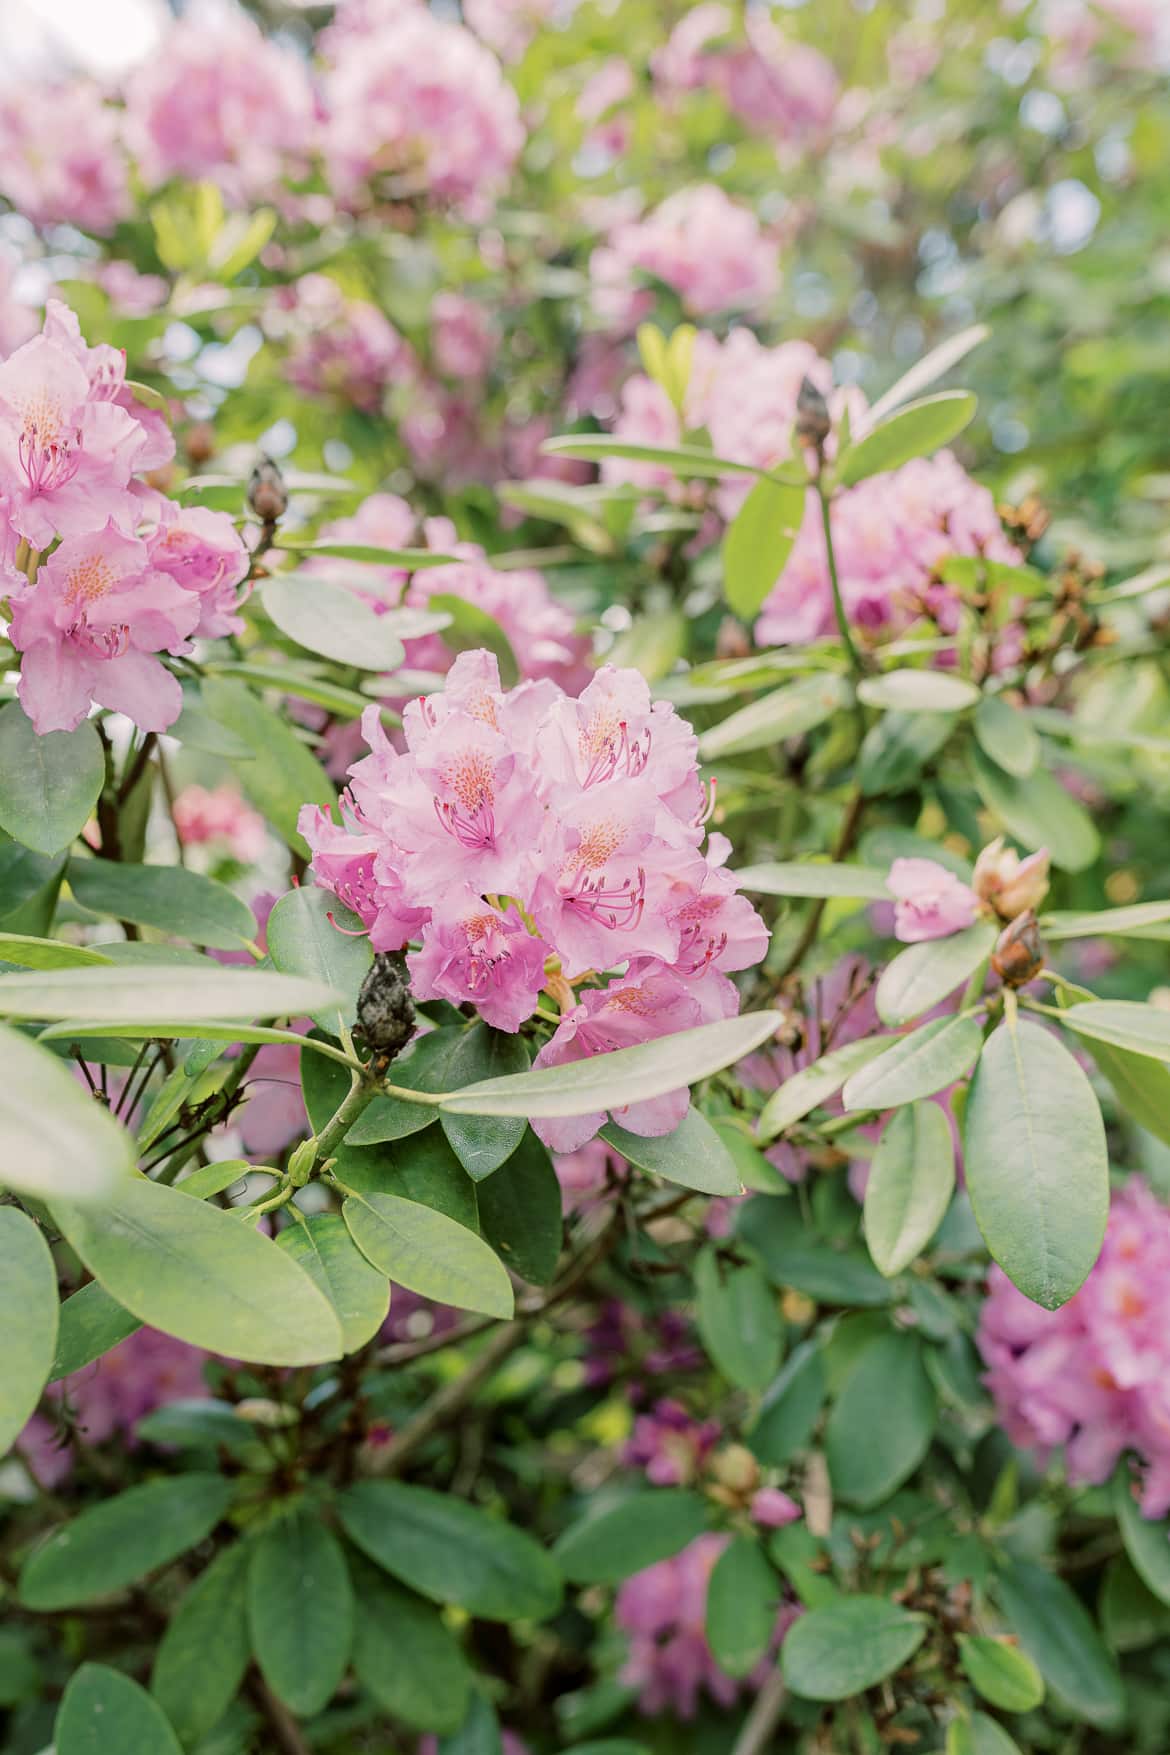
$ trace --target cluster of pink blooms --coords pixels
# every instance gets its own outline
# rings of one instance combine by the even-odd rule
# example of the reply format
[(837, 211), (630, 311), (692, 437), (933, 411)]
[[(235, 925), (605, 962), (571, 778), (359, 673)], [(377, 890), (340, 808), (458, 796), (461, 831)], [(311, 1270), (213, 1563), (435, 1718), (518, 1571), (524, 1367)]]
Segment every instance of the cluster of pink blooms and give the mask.
[[(393, 748), (373, 707), (362, 719), (371, 754), (352, 766), (340, 827), (314, 806), (304, 809), (299, 827), (313, 850), (315, 878), (358, 915), (377, 949), (396, 950), (417, 941), (408, 958), (415, 996), (475, 1004), (487, 1023), (515, 1032), (532, 1014), (551, 971), (562, 985), (621, 968), (610, 985), (583, 988), (538, 1056), (537, 1065), (561, 1064), (689, 1028), (737, 1012), (739, 999), (728, 973), (756, 964), (766, 948), (767, 930), (724, 866), (730, 844), (714, 835), (702, 851), (706, 810), (694, 734), (668, 703), (653, 703), (641, 673), (604, 667), (575, 700), (546, 678), (503, 692), (494, 656), (480, 650), (457, 657), (442, 693), (411, 701), (404, 711), (405, 751)], [(667, 1134), (684, 1118), (689, 1097), (684, 1089), (621, 1110), (621, 1124), (644, 1134)], [(606, 1118), (601, 1114), (536, 1124), (546, 1144), (570, 1152), (593, 1136)]]
[(119, 139), (120, 119), (95, 86), (77, 81), (39, 87), (12, 80), (0, 98), (0, 193), (36, 226), (72, 224), (97, 233), (108, 232), (131, 211), (129, 165)]
[(1141, 1505), (1146, 1517), (1160, 1518), (1170, 1511), (1170, 1210), (1140, 1177), (1133, 1177), (1114, 1195), (1103, 1251), (1080, 1291), (1056, 1312), (1046, 1311), (1020, 1293), (997, 1267), (991, 1270), (988, 1295), (981, 1312), (978, 1343), (988, 1369), (985, 1378), (1008, 1436), (1018, 1447), (1036, 1452), (1041, 1463), (1061, 1449), (1068, 1478), (1075, 1484), (1104, 1482), (1127, 1451), (1137, 1457), (1142, 1469)]
[(652, 59), (656, 86), (666, 96), (699, 88), (715, 89), (748, 129), (785, 145), (804, 147), (823, 137), (834, 120), (840, 85), (831, 63), (813, 47), (783, 36), (766, 7), (747, 5), (743, 21), (743, 41), (736, 40), (740, 28), (730, 8), (716, 0), (705, 0), (684, 15), (663, 47)]
[(210, 790), (198, 784), (190, 784), (176, 795), (173, 806), (173, 820), (178, 838), (184, 847), (209, 846), (228, 855), (241, 864), (249, 864), (261, 858), (265, 850), (267, 835), (264, 819), (245, 802), (237, 788), (228, 782)]
[(730, 199), (716, 184), (690, 185), (671, 195), (643, 219), (621, 221), (593, 254), (590, 267), (595, 312), (612, 328), (629, 330), (654, 307), (654, 295), (648, 281), (659, 280), (675, 290), (688, 314), (699, 316), (735, 311), (758, 312), (773, 298), (779, 286), (778, 249), (750, 209)]
[(265, 324), (269, 336), (289, 342), (282, 367), (290, 382), (306, 394), (337, 399), (368, 414), (380, 412), (386, 391), (392, 385), (411, 381), (418, 370), (413, 350), (379, 308), (368, 301), (347, 297), (334, 279), (313, 272), (278, 290), (270, 301)]
[[(173, 1401), (207, 1397), (203, 1366), (212, 1355), (144, 1326), (84, 1369), (49, 1386), (48, 1396), (62, 1405), (87, 1446), (99, 1445), (116, 1435), (126, 1443), (132, 1443), (134, 1426), (149, 1413)], [(75, 1460), (71, 1449), (60, 1441), (57, 1424), (45, 1413), (32, 1416), (17, 1442), (40, 1484), (51, 1489), (70, 1474)]]
[(639, 1710), (649, 1716), (669, 1711), (682, 1720), (694, 1718), (704, 1691), (719, 1707), (731, 1708), (742, 1692), (756, 1692), (775, 1670), (775, 1651), (800, 1611), (795, 1605), (778, 1600), (772, 1650), (741, 1683), (720, 1669), (707, 1642), (705, 1630), (707, 1593), (711, 1575), (730, 1538), (711, 1532), (698, 1537), (675, 1556), (636, 1573), (619, 1587), (615, 1604), (615, 1622), (628, 1635), (629, 1651), (620, 1679), (638, 1691)]
[(0, 568), (11, 607), (10, 638), (22, 655), (19, 696), (38, 732), (73, 728), (87, 715), (92, 701), (125, 713), (145, 730), (164, 731), (182, 709), (179, 682), (157, 655), (186, 653), (195, 634), (217, 637), (239, 629), (238, 590), (248, 571), (248, 553), (227, 514), (181, 508), (151, 488), (140, 474), (169, 462), (175, 446), (163, 416), (138, 404), (125, 378), (125, 356), (109, 346), (87, 347), (72, 311), (50, 299), (43, 332), (19, 347), (0, 367)]

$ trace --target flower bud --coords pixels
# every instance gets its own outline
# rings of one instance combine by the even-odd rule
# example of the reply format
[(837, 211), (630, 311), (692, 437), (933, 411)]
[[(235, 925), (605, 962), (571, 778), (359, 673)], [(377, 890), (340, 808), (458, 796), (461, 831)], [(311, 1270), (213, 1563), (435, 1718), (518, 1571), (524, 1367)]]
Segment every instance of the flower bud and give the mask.
[(209, 462), (216, 452), (216, 438), (214, 428), (210, 422), (203, 421), (192, 424), (185, 435), (185, 449), (188, 462), (194, 467), (199, 467)]
[(749, 1509), (753, 1522), (765, 1528), (780, 1528), (799, 1519), (802, 1515), (799, 1505), (787, 1494), (775, 1487), (761, 1487), (753, 1495)]
[(759, 1465), (754, 1455), (743, 1445), (731, 1444), (719, 1451), (712, 1463), (712, 1473), (719, 1484), (737, 1494), (745, 1494), (753, 1491), (759, 1482)]
[(262, 454), (253, 469), (248, 485), (248, 505), (265, 524), (274, 524), (287, 510), (288, 494), (282, 473), (274, 460)]
[(1025, 985), (1038, 976), (1044, 966), (1044, 951), (1035, 914), (1030, 910), (1017, 916), (1001, 933), (991, 959), (992, 969), (1005, 985), (1015, 988)]
[(797, 399), (796, 432), (803, 441), (819, 449), (823, 445), (831, 430), (831, 418), (827, 402), (823, 394), (806, 375), (802, 380)]
[(360, 991), (357, 1004), (357, 1021), (362, 1041), (382, 1060), (389, 1061), (396, 1057), (411, 1039), (415, 1026), (415, 1014), (403, 957), (399, 954), (377, 953)]
[(974, 869), (973, 887), (977, 896), (991, 905), (1003, 920), (1013, 920), (1020, 914), (1038, 907), (1047, 893), (1049, 886), (1049, 853), (1044, 847), (1021, 861), (1015, 850), (1005, 847), (1001, 836), (981, 850)]

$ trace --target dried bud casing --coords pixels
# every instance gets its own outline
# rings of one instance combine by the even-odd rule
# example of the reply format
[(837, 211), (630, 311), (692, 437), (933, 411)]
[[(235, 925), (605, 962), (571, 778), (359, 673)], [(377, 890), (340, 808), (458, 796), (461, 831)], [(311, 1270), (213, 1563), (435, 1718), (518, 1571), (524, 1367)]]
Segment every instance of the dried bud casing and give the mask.
[(265, 524), (273, 524), (286, 512), (288, 504), (288, 492), (281, 471), (275, 461), (266, 455), (261, 455), (253, 469), (248, 486), (248, 505)]
[(992, 969), (1005, 985), (1012, 988), (1021, 987), (1037, 977), (1044, 967), (1044, 950), (1035, 913), (1029, 910), (1016, 917), (1004, 930), (997, 942), (991, 961)]
[(806, 375), (802, 380), (797, 400), (796, 432), (801, 439), (819, 449), (828, 437), (831, 430), (831, 418), (827, 402), (823, 394)]
[(380, 1060), (387, 1062), (396, 1057), (412, 1038), (415, 1028), (415, 1012), (404, 961), (401, 954), (377, 953), (360, 991), (357, 1004), (357, 1024), (361, 1039)]

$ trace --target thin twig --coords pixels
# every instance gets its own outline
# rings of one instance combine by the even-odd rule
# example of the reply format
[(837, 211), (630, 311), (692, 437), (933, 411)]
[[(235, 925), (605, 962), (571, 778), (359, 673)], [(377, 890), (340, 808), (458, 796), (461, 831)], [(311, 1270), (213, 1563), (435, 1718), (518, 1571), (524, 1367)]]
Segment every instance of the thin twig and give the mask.
[(778, 1666), (772, 1672), (757, 1696), (745, 1720), (730, 1755), (761, 1755), (768, 1745), (782, 1713), (787, 1692)]

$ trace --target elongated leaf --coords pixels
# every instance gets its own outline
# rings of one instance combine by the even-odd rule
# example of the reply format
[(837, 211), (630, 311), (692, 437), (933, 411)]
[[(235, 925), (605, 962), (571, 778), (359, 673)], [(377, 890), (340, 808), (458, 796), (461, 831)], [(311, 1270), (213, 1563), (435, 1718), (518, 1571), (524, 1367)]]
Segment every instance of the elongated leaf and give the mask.
[(848, 1111), (893, 1107), (935, 1094), (964, 1076), (978, 1056), (983, 1040), (981, 1027), (973, 1018), (947, 1017), (931, 1021), (899, 1039), (848, 1079), (842, 1094), (843, 1107)]
[(707, 1519), (705, 1504), (698, 1495), (684, 1489), (660, 1488), (632, 1492), (613, 1505), (591, 1508), (583, 1519), (571, 1525), (555, 1543), (554, 1555), (566, 1578), (578, 1584), (614, 1583), (679, 1552), (706, 1529)]
[(858, 685), (858, 697), (867, 705), (877, 708), (913, 713), (956, 713), (979, 701), (979, 689), (975, 684), (947, 672), (921, 669), (902, 669), (863, 679)]
[(183, 867), (119, 864), (106, 860), (72, 860), (67, 877), (77, 903), (93, 912), (161, 930), (175, 937), (222, 950), (238, 950), (254, 938), (257, 924), (250, 908), (226, 886)]
[(77, 946), (54, 940), (0, 931), (0, 961), (35, 969), (54, 969), (78, 967), (86, 965), (108, 965), (111, 960), (100, 951), (86, 946)]
[(1061, 1015), (1061, 1023), (1079, 1035), (1135, 1054), (1170, 1063), (1170, 1013), (1156, 1006), (1129, 1001), (1093, 1001), (1067, 1008)]
[(983, 1698), (1002, 1710), (1014, 1712), (1032, 1711), (1042, 1703), (1045, 1691), (1043, 1678), (1031, 1659), (1023, 1652), (1001, 1640), (978, 1636), (959, 1636), (960, 1664), (969, 1680)]
[(139, 1177), (128, 1178), (105, 1208), (83, 1208), (54, 1199), (53, 1216), (80, 1258), (116, 1301), (142, 1320), (193, 1345), (244, 1360), (281, 1365), (312, 1364), (341, 1357), (343, 1342), (337, 1315), (310, 1278), (278, 1245), (229, 1211), (205, 1205), (175, 1190)]
[(840, 485), (847, 487), (876, 474), (893, 470), (916, 458), (929, 455), (946, 445), (969, 425), (976, 411), (977, 399), (971, 392), (949, 391), (906, 404), (867, 431), (865, 435), (847, 449), (838, 461), (835, 473)]
[(510, 1270), (533, 1284), (547, 1285), (553, 1280), (561, 1248), (563, 1229), (561, 1188), (552, 1161), (536, 1135), (529, 1129), (508, 1161), (475, 1191), (482, 1234)]
[(558, 1610), (562, 1585), (557, 1566), (533, 1538), (520, 1529), (447, 1494), (394, 1482), (362, 1482), (345, 1490), (338, 1500), (338, 1513), (346, 1533), (359, 1548), (394, 1577), (433, 1601), (457, 1604), (471, 1614), (491, 1620), (544, 1619)]
[(921, 1343), (914, 1336), (889, 1332), (871, 1343), (858, 1357), (831, 1412), (825, 1433), (826, 1453), (835, 1495), (863, 1509), (880, 1504), (917, 1469), (929, 1449), (936, 1420), (936, 1398), (923, 1362)]
[(0, 1207), (0, 1330), (6, 1337), (4, 1369), (0, 1376), (0, 1456), (6, 1454), (35, 1409), (52, 1367), (58, 1324), (58, 1298), (55, 1266), (46, 1242), (34, 1221), (16, 1207)]
[(698, 1327), (706, 1352), (723, 1375), (740, 1388), (759, 1391), (767, 1387), (779, 1368), (783, 1345), (783, 1329), (776, 1294), (757, 1263), (751, 1260), (738, 1265), (721, 1262), (716, 1247), (709, 1245), (699, 1255), (695, 1268)]
[(986, 695), (980, 702), (974, 717), (974, 730), (980, 746), (991, 761), (1002, 770), (1017, 778), (1025, 778), (1036, 769), (1040, 755), (1040, 741), (1033, 724), (1024, 711), (1009, 704), (1002, 696)]
[(717, 1560), (708, 1584), (706, 1610), (706, 1637), (719, 1668), (735, 1677), (746, 1676), (767, 1653), (775, 1626), (781, 1591), (780, 1582), (756, 1541), (740, 1536), (734, 1537)]
[(851, 1043), (829, 1052), (787, 1079), (769, 1099), (759, 1117), (758, 1136), (763, 1143), (773, 1139), (836, 1093), (861, 1068), (888, 1048), (891, 1038), (875, 1037)]
[(356, 1618), (353, 1660), (357, 1678), (384, 1710), (413, 1729), (443, 1734), (457, 1730), (467, 1715), (472, 1675), (459, 1645), (432, 1604), (382, 1574), (363, 1566), (358, 1578), (359, 1600)]
[(1104, 1129), (1096, 1097), (1076, 1061), (1053, 1035), (1033, 1024), (1004, 1022), (987, 1040), (971, 1086), (964, 1120), (964, 1166), (974, 1214), (992, 1255), (1021, 1291), (1048, 1310), (1067, 1302), (1083, 1282), (1100, 1251), (1109, 1206), (1108, 1161)]
[(601, 1137), (633, 1163), (675, 1184), (709, 1194), (731, 1196), (742, 1191), (739, 1172), (718, 1133), (699, 1111), (692, 1106), (681, 1124), (668, 1135), (644, 1136), (632, 1133), (613, 1122), (601, 1129)]
[(141, 1326), (139, 1320), (120, 1306), (95, 1279), (71, 1295), (60, 1306), (56, 1348), (49, 1379), (55, 1381), (82, 1369), (106, 1353)]
[(843, 677), (830, 673), (811, 677), (775, 690), (734, 713), (702, 734), (699, 741), (700, 758), (706, 762), (770, 746), (814, 729), (843, 708), (848, 701), (848, 688)]
[[(1170, 938), (1170, 901), (1162, 900), (1094, 912), (1055, 911), (1042, 917), (1041, 925), (1044, 938), (1054, 941), (1100, 936), (1123, 936), (1161, 940)], [(4, 953), (0, 942), (0, 955)]]
[(942, 342), (902, 375), (866, 413), (861, 431), (867, 431), (882, 421), (896, 408), (917, 396), (986, 339), (991, 332), (987, 325), (977, 323)]
[[(450, 1060), (463, 1035), (462, 1027), (442, 1027), (416, 1039), (393, 1064), (393, 1084), (406, 1089), (439, 1093), (452, 1088), (448, 1070)], [(425, 1128), (438, 1119), (438, 1108), (387, 1096), (375, 1098), (348, 1132), (347, 1143), (356, 1146), (376, 1144), (406, 1137)]]
[(512, 1317), (515, 1300), (506, 1270), (492, 1249), (476, 1234), (443, 1213), (396, 1195), (352, 1193), (344, 1202), (344, 1219), (359, 1249), (391, 1281), (434, 1301), (503, 1318)]
[(342, 1216), (332, 1213), (299, 1214), (296, 1222), (281, 1231), (276, 1242), (312, 1280), (334, 1310), (340, 1325), (346, 1354), (359, 1350), (378, 1332), (389, 1310), (390, 1290), (388, 1281), (366, 1258), (353, 1242)]
[(781, 1013), (759, 1012), (722, 1020), (582, 1061), (536, 1069), (525, 1074), (488, 1081), (442, 1097), (439, 1106), (446, 1113), (524, 1116), (530, 1118), (549, 1118), (590, 1114), (596, 1110), (614, 1110), (690, 1085), (736, 1062), (772, 1036), (781, 1021)]
[(1170, 1067), (1141, 1054), (1132, 1053), (1093, 1039), (1091, 1051), (1094, 1060), (1120, 1100), (1126, 1116), (1156, 1137), (1170, 1144)]
[(105, 760), (95, 726), (86, 720), (72, 732), (54, 731), (39, 737), (18, 702), (10, 702), (0, 710), (0, 825), (14, 840), (39, 853), (52, 855), (67, 847), (86, 824), (96, 805), (105, 777)]
[(725, 533), (722, 551), (725, 598), (733, 612), (747, 621), (754, 617), (784, 570), (803, 521), (807, 490), (801, 483), (786, 484), (762, 478), (753, 487)]
[(156, 1701), (130, 1677), (99, 1663), (84, 1663), (69, 1680), (57, 1714), (53, 1741), (56, 1755), (128, 1755), (182, 1755), (179, 1741)]
[(308, 575), (276, 574), (264, 581), (261, 592), (264, 610), (274, 624), (296, 644), (343, 664), (366, 670), (395, 670), (404, 660), (403, 644), (370, 605), (343, 585)]
[(763, 1464), (782, 1467), (807, 1445), (822, 1411), (826, 1393), (825, 1373), (819, 1347), (813, 1342), (804, 1342), (791, 1354), (782, 1370), (761, 1401), (758, 1417), (747, 1435), (746, 1443)]
[(844, 1700), (861, 1693), (901, 1667), (920, 1646), (927, 1632), (926, 1619), (878, 1596), (846, 1595), (802, 1615), (790, 1629), (781, 1649), (781, 1668), (788, 1687), (803, 1698), (826, 1701)]
[[(4, 1140), (4, 1155), (0, 1167), (0, 1183), (43, 1199), (61, 1194), (77, 1201), (106, 1199), (134, 1164), (133, 1145), (128, 1131), (90, 1097), (57, 1057), (16, 1031), (0, 1026), (0, 1051), (5, 1073), (0, 1085), (0, 1131)], [(67, 981), (91, 971), (61, 971)], [(52, 980), (54, 975), (42, 975), (36, 980)]]
[(865, 900), (891, 900), (891, 894), (886, 884), (886, 871), (871, 867), (804, 861), (755, 865), (738, 869), (735, 874), (738, 887), (745, 892), (804, 898), (843, 897)]
[(1087, 868), (1096, 858), (1100, 847), (1097, 831), (1085, 808), (1064, 789), (1057, 778), (1041, 765), (1023, 778), (1003, 771), (976, 746), (971, 752), (972, 776), (982, 801), (1017, 841), (1030, 850), (1047, 848), (1055, 865), (1074, 872)]
[(864, 1202), (866, 1240), (873, 1262), (885, 1276), (892, 1277), (911, 1264), (934, 1235), (948, 1208), (955, 1184), (954, 1153), (950, 1127), (942, 1110), (935, 1103), (919, 1102), (897, 1112), (887, 1124), (874, 1156)]
[(716, 455), (700, 447), (688, 446), (667, 447), (647, 444), (607, 435), (584, 434), (558, 436), (545, 441), (540, 449), (547, 454), (596, 461), (618, 458), (639, 462), (658, 464), (670, 469), (681, 478), (697, 477), (716, 478), (730, 474), (761, 475), (765, 473), (757, 467)]
[(941, 1002), (961, 984), (965, 983), (990, 956), (997, 936), (997, 928), (989, 922), (979, 921), (945, 938), (912, 944), (897, 954), (882, 973), (874, 995), (879, 1017), (889, 1026), (897, 1026), (908, 1022)]
[(0, 975), (0, 1015), (23, 1018), (136, 1023), (152, 1023), (163, 1019), (179, 1022), (281, 1015), (300, 1016), (336, 1001), (336, 994), (324, 983), (261, 970), (226, 968), (208, 962), (206, 968), (179, 964), (134, 964)]
[(283, 719), (268, 709), (243, 683), (210, 675), (203, 682), (203, 703), (213, 719), (249, 748), (249, 759), (231, 762), (244, 794), (295, 851), (306, 857), (309, 850), (295, 828), (299, 810), (307, 802), (331, 809), (336, 799), (335, 789), (316, 760)]
[(925, 767), (947, 743), (954, 728), (954, 715), (946, 712), (913, 712), (887, 711), (868, 729), (859, 754), (857, 776), (863, 795), (868, 798), (886, 793), (894, 794), (908, 790), (918, 783)]
[(225, 1547), (187, 1590), (171, 1619), (158, 1646), (151, 1677), (150, 1690), (186, 1745), (196, 1745), (218, 1722), (240, 1688), (250, 1657), (246, 1609), (246, 1589), (249, 1549), (242, 1540)]
[(276, 969), (287, 975), (310, 980), (342, 996), (342, 1002), (312, 1013), (320, 1028), (335, 1036), (355, 1018), (358, 993), (373, 961), (368, 937), (347, 935), (353, 928), (361, 929), (361, 922), (320, 887), (300, 886), (280, 898), (270, 913), (267, 929), (268, 952)]
[(1118, 1470), (1113, 1487), (1114, 1511), (1130, 1561), (1145, 1585), (1162, 1603), (1170, 1605), (1170, 1519), (1148, 1519), (1144, 1516), (1134, 1495), (1131, 1482), (1124, 1467)]
[[(453, 1089), (495, 1078), (527, 1072), (530, 1065), (530, 1053), (522, 1038), (480, 1022), (460, 1034), (446, 1062), (444, 1075)], [(469, 1118), (447, 1113), (441, 1117), (442, 1130), (469, 1175), (477, 1182), (491, 1175), (516, 1151), (528, 1125), (523, 1117), (510, 1116)]]
[(1029, 1562), (1017, 1560), (999, 1574), (997, 1589), (999, 1600), (1026, 1653), (1034, 1660), (1048, 1685), (1090, 1723), (1105, 1728), (1116, 1727), (1125, 1716), (1126, 1698), (1121, 1678), (1090, 1617), (1077, 1596), (1063, 1580)]
[[(460, 556), (419, 548), (388, 548), (377, 545), (320, 539), (311, 541), (281, 535), (275, 545), (279, 549), (326, 556), (362, 563), (412, 571), (458, 563)], [(342, 491), (353, 492), (353, 483), (344, 483)]]
[(502, 684), (506, 689), (513, 686), (520, 680), (520, 669), (508, 636), (498, 620), (478, 605), (455, 593), (435, 593), (428, 598), (428, 608), (446, 617), (443, 631), (444, 643), (456, 652), (485, 649), (493, 653), (498, 662)]
[(320, 1712), (333, 1696), (347, 1666), (354, 1633), (353, 1595), (344, 1555), (336, 1538), (311, 1510), (301, 1507), (268, 1526), (252, 1545), (247, 1584), (248, 1621), (252, 1647), (265, 1681), (296, 1715), (308, 1717)]
[(85, 1604), (113, 1594), (202, 1542), (224, 1515), (235, 1494), (235, 1483), (216, 1474), (189, 1473), (139, 1484), (95, 1506), (55, 1530), (27, 1557), (20, 1575), (20, 1598), (25, 1607), (44, 1612)]

